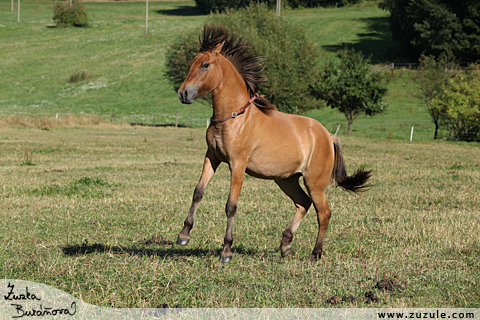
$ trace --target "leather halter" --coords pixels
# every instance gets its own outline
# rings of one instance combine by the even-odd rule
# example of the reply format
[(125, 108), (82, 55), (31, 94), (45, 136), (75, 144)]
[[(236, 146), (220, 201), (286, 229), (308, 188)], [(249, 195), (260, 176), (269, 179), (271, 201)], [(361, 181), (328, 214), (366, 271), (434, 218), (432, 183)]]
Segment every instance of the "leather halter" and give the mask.
[(258, 93), (254, 93), (256, 94), (248, 101), (246, 105), (237, 111), (226, 117), (221, 119), (215, 119), (211, 118), (211, 123), (213, 123), (215, 124), (223, 122), (232, 118), (236, 118), (236, 117), (244, 112), (250, 104), (252, 104), (254, 100), (255, 100), (260, 97), (259, 96)]

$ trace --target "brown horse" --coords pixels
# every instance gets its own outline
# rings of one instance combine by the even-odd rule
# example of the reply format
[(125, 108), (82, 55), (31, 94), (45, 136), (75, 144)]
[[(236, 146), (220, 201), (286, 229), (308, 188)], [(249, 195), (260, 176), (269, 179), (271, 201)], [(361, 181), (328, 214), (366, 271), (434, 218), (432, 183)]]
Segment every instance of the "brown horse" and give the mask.
[[(242, 41), (222, 28), (205, 25), (200, 46), (200, 51), (190, 63), (188, 76), (177, 92), (182, 103), (191, 104), (194, 99), (207, 93), (212, 93), (213, 115), (206, 133), (207, 150), (201, 177), (195, 189), (191, 206), (183, 228), (178, 237), (177, 244), (186, 245), (189, 241), (196, 211), (207, 187), (220, 163), (224, 162), (229, 165), (231, 176), (230, 192), (226, 206), (227, 226), (220, 262), (229, 262), (232, 258), (231, 246), (233, 241), (232, 228), (245, 173), (258, 178), (274, 180), (277, 184), (293, 201), (296, 207), (296, 213), (284, 232), (280, 247), (282, 257), (290, 253), (294, 234), (313, 201), (316, 210), (319, 229), (315, 246), (309, 260), (313, 261), (321, 257), (324, 240), (331, 214), (325, 193), (329, 180), (334, 179), (339, 186), (348, 191), (357, 192), (365, 188), (371, 172), (360, 169), (351, 176), (347, 175), (342, 156), (339, 141), (314, 119), (280, 112), (270, 103), (256, 93), (259, 85), (264, 80), (261, 74), (262, 69), (259, 57), (246, 55), (247, 48)], [(308, 196), (298, 182), (302, 175)]]

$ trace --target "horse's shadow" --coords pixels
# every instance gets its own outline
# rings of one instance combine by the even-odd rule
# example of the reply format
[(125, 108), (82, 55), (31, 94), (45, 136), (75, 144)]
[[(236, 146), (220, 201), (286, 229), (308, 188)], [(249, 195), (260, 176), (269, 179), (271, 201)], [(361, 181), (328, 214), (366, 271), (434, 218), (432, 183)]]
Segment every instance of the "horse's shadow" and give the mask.
[[(215, 249), (217, 250), (195, 248), (191, 249), (187, 248), (180, 248), (175, 245), (166, 245), (161, 247), (151, 248), (146, 248), (140, 245), (131, 247), (117, 246), (111, 246), (98, 243), (92, 244), (70, 244), (61, 248), (64, 254), (70, 256), (75, 256), (86, 255), (94, 253), (128, 254), (137, 256), (158, 257), (169, 257), (178, 259), (178, 258), (191, 256), (198, 257), (206, 257), (219, 256), (222, 249)], [(246, 248), (240, 245), (231, 249), (236, 254), (253, 256), (258, 254), (258, 251), (251, 248)]]

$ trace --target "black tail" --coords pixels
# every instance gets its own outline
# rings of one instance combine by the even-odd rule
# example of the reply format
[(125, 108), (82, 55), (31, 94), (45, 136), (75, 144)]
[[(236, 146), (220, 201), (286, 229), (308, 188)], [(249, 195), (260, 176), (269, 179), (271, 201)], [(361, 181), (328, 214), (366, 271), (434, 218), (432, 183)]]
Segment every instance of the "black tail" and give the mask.
[(356, 193), (368, 190), (371, 186), (366, 184), (367, 180), (371, 177), (372, 172), (369, 170), (365, 170), (365, 168), (361, 167), (351, 176), (348, 176), (341, 151), (341, 147), (340, 142), (337, 137), (333, 137), (335, 158), (334, 161), (334, 167), (332, 173), (332, 178), (334, 179), (338, 186), (347, 191)]

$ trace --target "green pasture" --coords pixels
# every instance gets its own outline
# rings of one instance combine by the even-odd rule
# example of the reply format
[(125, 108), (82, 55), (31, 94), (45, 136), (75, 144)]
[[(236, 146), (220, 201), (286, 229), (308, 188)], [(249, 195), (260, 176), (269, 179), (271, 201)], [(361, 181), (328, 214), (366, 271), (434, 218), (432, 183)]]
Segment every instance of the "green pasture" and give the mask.
[[(233, 261), (225, 265), (218, 262), (226, 226), (225, 207), (229, 185), (229, 171), (226, 165), (220, 166), (201, 203), (190, 243), (185, 248), (173, 244), (183, 225), (201, 169), (205, 150), (204, 129), (127, 127), (97, 128), (0, 129), (0, 219), (0, 277), (10, 279), (22, 279), (51, 285), (92, 304), (111, 307), (153, 308), (162, 304), (185, 307), (331, 307), (326, 300), (334, 295), (356, 297), (359, 304), (342, 303), (337, 307), (479, 307), (480, 259), (480, 183), (480, 148), (476, 145), (462, 145), (440, 142), (417, 142), (349, 137), (342, 138), (348, 172), (362, 165), (373, 170), (372, 189), (361, 195), (352, 195), (332, 186), (326, 191), (333, 214), (326, 238), (324, 256), (314, 264), (306, 262), (313, 248), (317, 230), (316, 214), (310, 210), (296, 233), (292, 252), (287, 258), (280, 258), (279, 248), (282, 233), (295, 211), (294, 205), (279, 189), (274, 182), (246, 177), (234, 226)], [(383, 292), (373, 287), (381, 279), (394, 279), (401, 288)], [(361, 297), (371, 290), (379, 297), (379, 303), (369, 304)], [(155, 235), (165, 243), (147, 244)]]
[[(90, 16), (90, 26), (86, 28), (53, 28), (53, 13), (54, 1), (22, 1), (21, 22), (16, 22), (16, 12), (10, 12), (10, 3), (5, 2), (0, 9), (0, 115), (35, 115), (96, 114), (114, 121), (161, 125), (175, 124), (177, 112), (179, 125), (191, 127), (205, 127), (211, 114), (211, 108), (198, 102), (188, 106), (181, 105), (174, 91), (163, 76), (165, 50), (183, 31), (196, 27), (200, 28), (209, 17), (197, 12), (194, 1), (152, 1), (149, 6), (149, 35), (145, 35), (145, 2), (86, 2), (85, 6)], [(367, 2), (360, 5), (344, 8), (325, 8), (283, 11), (287, 19), (304, 24), (311, 38), (318, 46), (321, 51), (319, 63), (336, 56), (336, 50), (348, 46), (372, 55), (372, 68), (379, 69), (395, 55), (395, 45), (390, 36), (387, 20), (388, 12), (378, 9), (378, 2)], [(410, 138), (411, 127), (415, 126), (413, 140), (433, 140), (433, 127), (427, 114), (417, 98), (412, 95), (411, 84), (413, 71), (399, 70), (383, 69), (390, 79), (389, 92), (385, 100), (387, 113), (373, 117), (359, 117), (352, 127), (354, 136), (379, 137), (406, 140)], [(343, 135), (346, 121), (343, 115), (334, 110), (323, 109), (311, 111), (308, 115), (323, 123), (332, 132), (342, 123), (339, 135)], [(79, 83), (68, 83), (70, 77), (78, 71), (84, 71), (93, 78)]]

